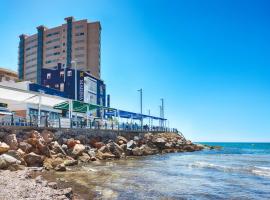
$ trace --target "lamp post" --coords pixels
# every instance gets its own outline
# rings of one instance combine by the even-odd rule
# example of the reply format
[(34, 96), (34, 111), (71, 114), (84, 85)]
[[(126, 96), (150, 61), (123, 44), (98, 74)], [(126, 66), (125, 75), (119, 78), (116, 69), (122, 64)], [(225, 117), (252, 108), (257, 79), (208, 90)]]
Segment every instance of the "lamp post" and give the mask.
[(141, 132), (143, 129), (143, 124), (142, 111), (142, 88), (137, 91), (140, 92), (140, 106), (141, 120)]
[[(71, 63), (72, 65), (74, 62), (74, 67), (75, 75), (74, 73), (75, 79), (75, 91), (74, 98), (75, 96), (74, 100), (77, 101), (77, 60), (72, 60)], [(76, 128), (77, 126), (77, 112), (75, 116), (76, 124)]]
[(162, 129), (164, 126), (164, 98), (161, 98), (161, 114), (162, 122), (161, 120), (162, 124), (161, 122)]

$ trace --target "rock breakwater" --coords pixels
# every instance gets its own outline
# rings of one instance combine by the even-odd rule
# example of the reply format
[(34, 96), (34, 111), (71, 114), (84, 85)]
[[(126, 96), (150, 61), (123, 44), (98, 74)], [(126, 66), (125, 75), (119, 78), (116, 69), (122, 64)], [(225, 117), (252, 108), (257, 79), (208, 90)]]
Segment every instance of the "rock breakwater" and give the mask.
[(130, 135), (129, 133), (125, 138), (124, 134), (113, 137), (102, 137), (102, 135), (81, 134), (70, 131), (61, 132), (53, 130), (41, 129), (26, 129), (22, 131), (15, 131), (12, 129), (6, 129), (2, 128), (0, 131), (0, 169), (18, 170), (27, 167), (43, 167), (47, 170), (66, 171), (67, 167), (79, 164), (80, 163), (86, 163), (99, 160), (118, 159), (124, 159), (130, 156), (144, 156), (158, 154), (178, 152), (189, 152), (203, 150), (205, 146), (192, 143), (191, 141), (187, 141), (184, 137), (174, 133), (150, 133)]

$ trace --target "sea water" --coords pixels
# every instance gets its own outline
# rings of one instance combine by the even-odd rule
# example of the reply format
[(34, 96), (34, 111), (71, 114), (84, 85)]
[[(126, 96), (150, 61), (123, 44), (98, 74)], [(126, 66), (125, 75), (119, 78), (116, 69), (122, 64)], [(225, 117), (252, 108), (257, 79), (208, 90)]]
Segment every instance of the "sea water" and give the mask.
[(107, 199), (196, 199), (202, 200), (207, 199), (270, 199), (270, 143), (206, 143), (209, 145), (221, 146), (222, 150), (206, 150), (198, 152), (186, 153), (175, 153), (143, 157), (136, 159), (123, 160), (86, 165), (72, 171), (63, 173), (66, 178), (70, 181), (74, 181), (88, 189), (83, 191), (91, 191), (94, 198)]

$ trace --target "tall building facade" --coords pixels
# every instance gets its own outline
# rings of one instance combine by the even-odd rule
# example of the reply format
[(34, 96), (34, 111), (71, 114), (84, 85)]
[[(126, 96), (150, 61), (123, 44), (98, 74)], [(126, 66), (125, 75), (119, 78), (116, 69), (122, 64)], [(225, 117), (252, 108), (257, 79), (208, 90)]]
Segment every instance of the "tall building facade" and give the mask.
[(100, 52), (101, 30), (100, 22), (89, 22), (86, 20), (81, 20), (75, 21), (73, 17), (65, 18), (66, 23), (50, 29), (44, 26), (37, 26), (37, 33), (29, 36), (24, 34), (20, 35), (18, 62), (18, 75), (20, 80), (28, 80), (36, 83), (41, 84), (42, 73), (42, 69), (55, 69), (60, 64), (66, 67), (73, 67), (75, 61), (78, 70), (86, 71), (98, 79), (100, 79)]

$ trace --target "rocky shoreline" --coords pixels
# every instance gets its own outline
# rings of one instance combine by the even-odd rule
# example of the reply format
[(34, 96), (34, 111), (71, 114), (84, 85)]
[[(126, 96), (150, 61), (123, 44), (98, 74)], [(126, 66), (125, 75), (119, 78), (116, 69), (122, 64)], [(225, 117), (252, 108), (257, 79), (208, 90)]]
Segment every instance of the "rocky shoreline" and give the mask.
[[(26, 190), (35, 190), (44, 191), (43, 195), (41, 199), (74, 199), (71, 188), (59, 190), (52, 184), (41, 179), (29, 179), (29, 174), (33, 166), (45, 170), (66, 171), (68, 167), (84, 163), (90, 163), (95, 161), (104, 160), (124, 159), (130, 156), (143, 156), (168, 153), (181, 152), (188, 152), (199, 151), (209, 147), (193, 143), (187, 140), (183, 137), (175, 133), (148, 133), (132, 137), (117, 136), (114, 140), (100, 137), (94, 137), (88, 138), (83, 135), (78, 135), (74, 138), (67, 134), (59, 136), (56, 132), (45, 130), (40, 131), (34, 130), (19, 132), (15, 132), (11, 130), (0, 129), (0, 177), (1, 183), (6, 183), (5, 177), (13, 176), (19, 185), (24, 181), (23, 185), (27, 185)], [(7, 189), (6, 196), (2, 199), (19, 199), (11, 197), (12, 192), (8, 188), (10, 187), (4, 187)], [(21, 193), (16, 191), (22, 200), (26, 195), (21, 189)], [(27, 198), (32, 199), (30, 192)], [(1, 191), (5, 191), (1, 187)], [(11, 171), (17, 171), (12, 173)], [(45, 196), (50, 193), (50, 195)]]

